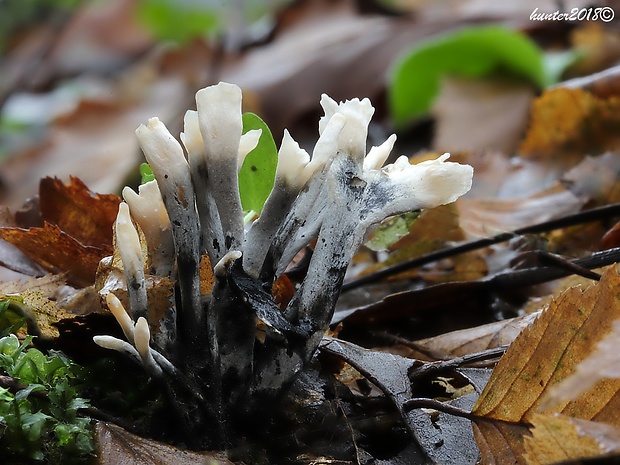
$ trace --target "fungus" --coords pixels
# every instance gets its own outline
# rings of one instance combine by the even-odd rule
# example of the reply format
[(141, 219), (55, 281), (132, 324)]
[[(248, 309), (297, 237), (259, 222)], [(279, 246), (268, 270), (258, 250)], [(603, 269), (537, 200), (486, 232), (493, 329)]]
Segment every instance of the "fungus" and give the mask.
[[(245, 228), (238, 187), (238, 170), (246, 154), (257, 144), (259, 133), (242, 134), (240, 88), (224, 82), (196, 93), (197, 111), (187, 111), (181, 139), (188, 155), (158, 119), (153, 118), (135, 132), (156, 177), (153, 186), (142, 186), (140, 194), (127, 190), (123, 193), (129, 206), (122, 204), (117, 223), (117, 243), (125, 271), (131, 311), (128, 315), (116, 297), (107, 296), (107, 304), (121, 326), (127, 341), (100, 335), (94, 339), (99, 345), (126, 353), (167, 385), (190, 431), (202, 432), (200, 446), (214, 448), (226, 448), (235, 429), (247, 414), (259, 412), (286, 393), (301, 371), (309, 365), (330, 322), (347, 268), (369, 229), (389, 216), (453, 202), (471, 188), (473, 168), (448, 161), (448, 153), (432, 161), (412, 165), (405, 156), (383, 167), (394, 144), (394, 135), (366, 154), (367, 129), (374, 110), (368, 99), (355, 99), (338, 103), (324, 94), (320, 100), (326, 115), (319, 121), (319, 138), (310, 157), (285, 130), (280, 150), (274, 185), (259, 217)], [(175, 329), (164, 348), (157, 345), (150, 317), (142, 286), (144, 272), (171, 275), (180, 298), (171, 300), (170, 316)], [(270, 292), (274, 281), (284, 272), (297, 252), (316, 240), (306, 274), (286, 308), (279, 308)], [(206, 254), (213, 266), (214, 284), (210, 295), (200, 295), (200, 262)], [(138, 260), (136, 234), (129, 213), (145, 234), (150, 268)], [(265, 339), (256, 338), (258, 322), (265, 328)], [(170, 254), (168, 223), (171, 227), (174, 255)], [(167, 215), (161, 209), (162, 201)]]

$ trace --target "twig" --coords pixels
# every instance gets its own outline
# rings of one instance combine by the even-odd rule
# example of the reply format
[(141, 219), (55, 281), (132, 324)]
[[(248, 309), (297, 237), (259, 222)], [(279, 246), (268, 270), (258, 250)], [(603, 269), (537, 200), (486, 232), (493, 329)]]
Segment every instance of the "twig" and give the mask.
[(505, 353), (509, 346), (500, 346), (500, 347), (489, 349), (483, 351), (465, 355), (447, 360), (443, 360), (434, 362), (427, 362), (420, 366), (415, 366), (411, 368), (408, 375), (411, 380), (425, 376), (431, 373), (451, 368), (459, 367), (483, 360), (486, 360), (501, 356)]
[(517, 236), (528, 234), (537, 234), (579, 224), (611, 218), (620, 214), (620, 202), (602, 207), (596, 208), (560, 218), (517, 229), (510, 232), (502, 233), (491, 237), (463, 243), (453, 247), (449, 247), (388, 267), (366, 276), (351, 280), (343, 285), (342, 292), (357, 288), (363, 285), (379, 281), (384, 278), (446, 258), (472, 251), (510, 240)]
[(476, 417), (471, 412), (444, 402), (428, 398), (412, 398), (404, 403), (403, 406), (404, 411), (410, 411), (417, 408), (430, 408), (441, 412), (471, 420)]

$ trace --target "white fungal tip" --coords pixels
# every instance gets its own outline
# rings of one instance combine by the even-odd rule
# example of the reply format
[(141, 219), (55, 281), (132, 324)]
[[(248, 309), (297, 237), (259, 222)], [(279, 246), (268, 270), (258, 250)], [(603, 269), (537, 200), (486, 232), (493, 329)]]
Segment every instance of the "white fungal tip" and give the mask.
[(149, 328), (148, 323), (144, 317), (139, 317), (135, 325), (134, 332), (134, 336), (135, 346), (143, 361), (149, 360), (150, 354), (150, 332)]
[(240, 170), (246, 157), (250, 152), (256, 148), (259, 142), (260, 138), (262, 134), (262, 129), (253, 129), (255, 130), (250, 130), (241, 136), (239, 144), (238, 155), (238, 166)]
[(134, 342), (134, 337), (133, 322), (120, 301), (113, 293), (108, 293), (106, 296), (106, 303), (110, 311), (113, 315), (119, 324), (129, 342), (132, 343)]
[(204, 151), (203, 139), (199, 127), (199, 123), (198, 112), (194, 110), (189, 110), (185, 113), (184, 120), (184, 131), (180, 133), (180, 138), (186, 150), (189, 155), (199, 154)]
[(234, 262), (242, 257), (242, 252), (238, 250), (231, 250), (224, 255), (217, 263), (213, 269), (214, 275), (217, 277), (221, 277), (225, 276), (227, 270)]
[(278, 154), (278, 162), (276, 176), (287, 184), (300, 187), (304, 185), (308, 178), (308, 174), (304, 173), (304, 169), (310, 160), (309, 154), (303, 149), (299, 145), (285, 128), (281, 145)]
[(372, 147), (365, 158), (363, 164), (364, 170), (375, 170), (380, 169), (388, 158), (392, 150), (397, 138), (395, 134), (392, 134), (384, 143), (379, 146)]

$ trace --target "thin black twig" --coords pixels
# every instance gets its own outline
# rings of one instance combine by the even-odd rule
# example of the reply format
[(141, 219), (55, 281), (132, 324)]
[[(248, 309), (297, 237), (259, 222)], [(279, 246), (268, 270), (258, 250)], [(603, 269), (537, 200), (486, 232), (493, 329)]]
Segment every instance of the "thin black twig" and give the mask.
[(620, 203), (616, 203), (605, 206), (588, 210), (556, 219), (521, 228), (487, 238), (462, 243), (453, 247), (448, 247), (383, 269), (371, 274), (346, 282), (342, 288), (342, 293), (359, 287), (363, 285), (376, 282), (384, 278), (443, 259), (479, 249), (510, 240), (516, 237), (526, 234), (537, 234), (571, 226), (610, 218), (620, 215)]

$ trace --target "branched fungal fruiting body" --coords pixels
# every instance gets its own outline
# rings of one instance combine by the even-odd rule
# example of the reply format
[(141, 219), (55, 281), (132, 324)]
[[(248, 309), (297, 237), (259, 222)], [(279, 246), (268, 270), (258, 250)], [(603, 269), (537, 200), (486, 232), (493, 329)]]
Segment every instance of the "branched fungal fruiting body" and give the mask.
[[(104, 335), (94, 338), (99, 345), (128, 354), (168, 388), (188, 431), (196, 432), (199, 447), (225, 448), (236, 425), (245, 415), (265, 409), (265, 401), (281, 396), (312, 358), (330, 322), (347, 267), (369, 228), (389, 216), (452, 202), (470, 189), (473, 171), (470, 166), (447, 162), (448, 155), (412, 166), (405, 156), (382, 168), (394, 144), (395, 135), (366, 154), (367, 127), (375, 110), (368, 99), (337, 103), (325, 95), (320, 99), (326, 115), (319, 122), (319, 138), (311, 157), (285, 132), (279, 154), (275, 183), (259, 218), (244, 231), (237, 174), (244, 157), (257, 143), (259, 133), (241, 134), (241, 90), (232, 84), (220, 83), (197, 92), (197, 111), (188, 111), (181, 139), (188, 154), (156, 117), (136, 130), (140, 144), (157, 180), (141, 187), (139, 195), (127, 188), (123, 193), (128, 206), (121, 203), (116, 228), (116, 242), (124, 267), (131, 312), (126, 312), (118, 299), (108, 294), (106, 303), (121, 325), (127, 342)], [(300, 250), (316, 239), (316, 245), (305, 276), (286, 308), (279, 308), (270, 292), (273, 284)], [(145, 295), (145, 273), (174, 278), (178, 295), (158, 325), (152, 321)], [(214, 285), (209, 295), (200, 294), (200, 263), (206, 255), (213, 266)], [(148, 256), (144, 257), (130, 213), (147, 241)], [(256, 339), (259, 321), (265, 329), (265, 339)]]

